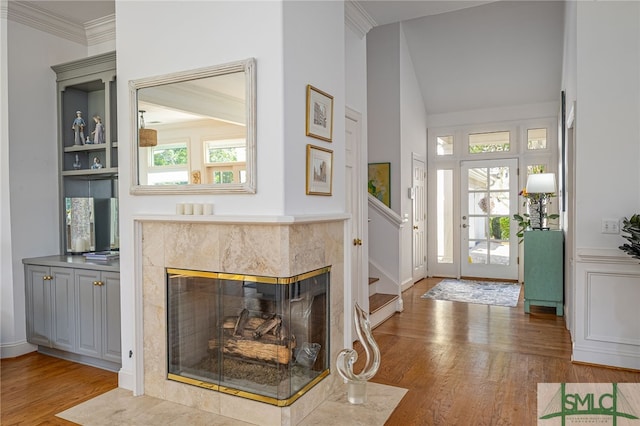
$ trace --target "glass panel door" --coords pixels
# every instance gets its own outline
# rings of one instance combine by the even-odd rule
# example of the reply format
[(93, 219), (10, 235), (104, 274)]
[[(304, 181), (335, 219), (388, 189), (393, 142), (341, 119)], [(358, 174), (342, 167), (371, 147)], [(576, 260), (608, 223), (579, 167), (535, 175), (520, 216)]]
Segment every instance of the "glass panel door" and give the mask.
[(462, 162), (461, 213), (461, 276), (491, 278), (518, 279), (517, 258), (517, 242), (515, 222), (510, 219), (517, 210), (517, 160), (512, 159), (504, 160), (483, 160)]

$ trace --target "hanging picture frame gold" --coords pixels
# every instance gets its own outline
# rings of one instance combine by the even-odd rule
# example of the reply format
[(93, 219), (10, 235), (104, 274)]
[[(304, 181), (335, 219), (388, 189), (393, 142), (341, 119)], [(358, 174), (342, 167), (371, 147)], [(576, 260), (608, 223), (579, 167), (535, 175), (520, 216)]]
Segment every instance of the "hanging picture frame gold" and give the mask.
[(306, 125), (306, 135), (332, 143), (333, 119), (333, 96), (330, 95), (316, 88), (311, 85), (307, 85)]
[(333, 150), (331, 150), (308, 144), (307, 149), (306, 176), (306, 195), (319, 195), (332, 196), (332, 191)]

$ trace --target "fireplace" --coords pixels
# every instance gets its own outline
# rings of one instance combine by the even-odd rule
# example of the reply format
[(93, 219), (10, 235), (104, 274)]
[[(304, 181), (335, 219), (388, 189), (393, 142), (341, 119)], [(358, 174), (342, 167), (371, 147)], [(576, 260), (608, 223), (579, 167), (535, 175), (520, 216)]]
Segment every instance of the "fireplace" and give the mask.
[(289, 406), (329, 373), (329, 266), (317, 270), (286, 278), (208, 272), (167, 268), (167, 333), (168, 379), (279, 406)]
[[(178, 217), (152, 216), (137, 217), (135, 233), (138, 237), (140, 278), (136, 283), (141, 304), (139, 309), (141, 327), (137, 330), (140, 346), (133, 356), (141, 355), (137, 386), (140, 393), (246, 422), (251, 424), (281, 426), (298, 424), (324, 401), (344, 385), (338, 374), (329, 374), (311, 387), (291, 405), (285, 406), (274, 405), (228, 393), (169, 379), (168, 356), (170, 349), (168, 341), (167, 271), (172, 268), (188, 271), (216, 271), (223, 274), (263, 277), (301, 277), (309, 271), (316, 271), (330, 265), (330, 289), (327, 294), (329, 308), (327, 312), (329, 327), (327, 331), (329, 342), (313, 367), (313, 371), (320, 372), (320, 357), (325, 356), (329, 366), (344, 346), (345, 258), (343, 242), (347, 224), (342, 214), (323, 218), (267, 218), (182, 216)], [(255, 290), (262, 289), (273, 284), (255, 282)], [(202, 336), (202, 345), (208, 348), (210, 336)], [(303, 341), (296, 336), (296, 343), (299, 348)], [(247, 280), (246, 290), (251, 289), (252, 282)], [(209, 387), (222, 386), (212, 382)]]

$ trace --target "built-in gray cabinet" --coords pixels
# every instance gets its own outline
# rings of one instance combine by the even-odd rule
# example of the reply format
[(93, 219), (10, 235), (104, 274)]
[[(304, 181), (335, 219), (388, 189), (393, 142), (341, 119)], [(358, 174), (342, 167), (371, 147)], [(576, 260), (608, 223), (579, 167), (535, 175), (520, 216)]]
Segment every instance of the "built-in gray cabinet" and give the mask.
[(49, 256), (40, 258), (24, 259), (26, 283), (25, 287), (26, 303), (27, 341), (37, 345), (40, 352), (115, 371), (121, 366), (120, 291), (119, 266), (118, 261), (100, 262), (90, 262), (85, 260), (83, 256)]
[(27, 340), (32, 343), (68, 351), (72, 351), (75, 346), (75, 290), (73, 269), (53, 267), (38, 265), (27, 265), (25, 269), (26, 283), (27, 331)]
[(121, 361), (120, 304), (120, 282), (118, 273), (79, 269), (75, 273), (75, 285), (78, 302), (77, 319), (78, 353), (103, 359), (117, 363)]

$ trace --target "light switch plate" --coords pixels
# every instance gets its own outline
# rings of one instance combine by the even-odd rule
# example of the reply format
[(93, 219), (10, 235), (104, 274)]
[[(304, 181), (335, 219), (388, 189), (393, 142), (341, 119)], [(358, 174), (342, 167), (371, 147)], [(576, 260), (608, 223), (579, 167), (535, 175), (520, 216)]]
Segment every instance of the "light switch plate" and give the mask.
[(601, 232), (605, 234), (619, 234), (620, 230), (620, 226), (619, 221), (618, 219), (602, 219)]

